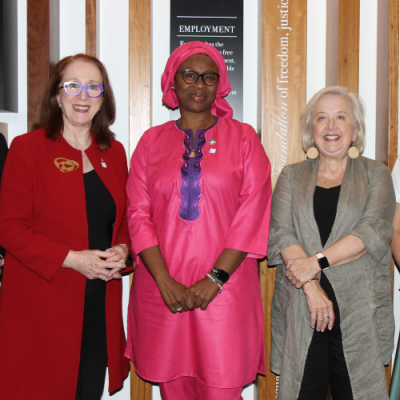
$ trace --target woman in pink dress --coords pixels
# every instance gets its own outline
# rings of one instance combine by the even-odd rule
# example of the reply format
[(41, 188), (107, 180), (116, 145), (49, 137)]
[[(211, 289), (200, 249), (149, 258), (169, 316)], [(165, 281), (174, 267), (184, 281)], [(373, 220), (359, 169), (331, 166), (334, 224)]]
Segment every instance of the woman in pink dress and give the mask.
[(175, 49), (168, 61), (162, 79), (163, 101), (168, 107), (180, 109), (181, 118), (150, 129), (144, 133), (132, 157), (127, 189), (128, 197), (128, 220), (136, 261), (136, 268), (131, 289), (128, 322), (128, 341), (125, 355), (131, 359), (139, 376), (146, 380), (159, 383), (163, 400), (195, 399), (220, 400), (240, 400), (243, 386), (254, 380), (257, 374), (265, 374), (262, 303), (258, 276), (257, 259), (266, 256), (269, 229), (271, 196), (270, 165), (259, 138), (252, 127), (232, 119), (232, 110), (224, 98), (231, 90), (224, 60), (216, 48), (200, 42), (190, 42)]

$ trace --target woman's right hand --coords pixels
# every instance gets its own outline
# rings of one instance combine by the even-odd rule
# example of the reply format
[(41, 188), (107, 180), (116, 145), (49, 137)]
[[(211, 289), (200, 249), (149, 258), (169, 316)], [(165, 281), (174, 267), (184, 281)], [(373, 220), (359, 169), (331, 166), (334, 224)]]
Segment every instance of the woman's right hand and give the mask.
[(306, 296), (307, 303), (311, 316), (311, 328), (315, 329), (322, 332), (328, 327), (329, 330), (331, 330), (334, 324), (335, 317), (333, 307), (333, 303), (329, 299), (325, 292), (320, 285), (319, 280), (313, 280), (303, 285), (303, 290)]
[(116, 254), (112, 251), (89, 250), (77, 251), (70, 250), (62, 266), (64, 267), (73, 269), (80, 273), (89, 279), (101, 279), (106, 281), (110, 280), (108, 277), (110, 271), (114, 269), (119, 269), (121, 270), (125, 268), (125, 263), (116, 261), (110, 262), (103, 260)]
[(192, 301), (187, 291), (187, 287), (180, 283), (174, 279), (172, 277), (168, 276), (156, 282), (161, 295), (164, 302), (170, 311), (174, 314), (185, 311), (193, 310), (194, 306)]

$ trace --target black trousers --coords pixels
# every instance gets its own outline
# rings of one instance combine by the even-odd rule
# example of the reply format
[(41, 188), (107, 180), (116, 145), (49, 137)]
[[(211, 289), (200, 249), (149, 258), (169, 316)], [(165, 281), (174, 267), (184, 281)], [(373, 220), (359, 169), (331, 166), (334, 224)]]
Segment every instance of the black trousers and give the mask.
[(333, 400), (353, 400), (353, 396), (348, 372), (343, 351), (339, 309), (333, 289), (325, 275), (322, 273), (320, 284), (330, 299), (333, 303), (335, 315), (335, 320), (333, 328), (330, 332), (327, 328), (324, 332), (319, 332), (315, 331), (308, 351), (302, 383), (298, 400), (326, 400), (328, 391), (329, 383), (331, 386), (331, 392)]
[(81, 355), (76, 396), (76, 400), (100, 400), (103, 393), (107, 363), (106, 323), (105, 314), (105, 303), (106, 283), (100, 279), (92, 280), (87, 279), (85, 296), (84, 319), (82, 336)]

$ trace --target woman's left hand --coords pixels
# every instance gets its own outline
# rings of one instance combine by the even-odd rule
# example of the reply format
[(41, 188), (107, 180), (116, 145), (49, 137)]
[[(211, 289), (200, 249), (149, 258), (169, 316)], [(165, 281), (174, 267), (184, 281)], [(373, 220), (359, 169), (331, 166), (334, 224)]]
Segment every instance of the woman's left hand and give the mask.
[(321, 270), (316, 256), (309, 257), (304, 257), (293, 259), (288, 260), (286, 267), (286, 272), (285, 274), (290, 283), (297, 288), (301, 288), (304, 284), (315, 277)]
[[(115, 245), (111, 248), (107, 249), (107, 251), (114, 252), (114, 255), (107, 258), (106, 261), (109, 262), (121, 262), (125, 264), (128, 256), (128, 250), (126, 246), (125, 245), (117, 244), (119, 245)], [(122, 277), (121, 273), (120, 273), (122, 269), (118, 268), (111, 269), (107, 276), (106, 281), (109, 281), (113, 279), (121, 279)]]
[(200, 308), (201, 310), (205, 310), (218, 293), (219, 289), (218, 285), (214, 282), (207, 276), (202, 279), (187, 289), (187, 291), (193, 303), (195, 308)]

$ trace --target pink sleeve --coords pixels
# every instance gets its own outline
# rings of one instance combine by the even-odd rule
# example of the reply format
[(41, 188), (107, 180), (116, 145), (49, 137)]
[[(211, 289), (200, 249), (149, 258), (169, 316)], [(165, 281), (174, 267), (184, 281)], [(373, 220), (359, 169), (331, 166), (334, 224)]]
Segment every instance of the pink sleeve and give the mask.
[(128, 206), (127, 210), (128, 224), (134, 254), (137, 256), (142, 250), (159, 244), (154, 227), (150, 210), (150, 197), (147, 190), (147, 178), (146, 171), (147, 161), (148, 137), (145, 133), (139, 142), (132, 156), (130, 166), (130, 170), (126, 187), (128, 200)]
[(247, 125), (247, 131), (243, 141), (244, 163), (244, 177), (239, 197), (240, 206), (232, 222), (226, 241), (225, 247), (242, 251), (249, 253), (247, 257), (256, 258), (265, 258), (267, 251), (270, 221), (270, 215), (272, 191), (270, 174), (271, 170), (270, 163), (261, 143), (259, 138), (253, 128)]

